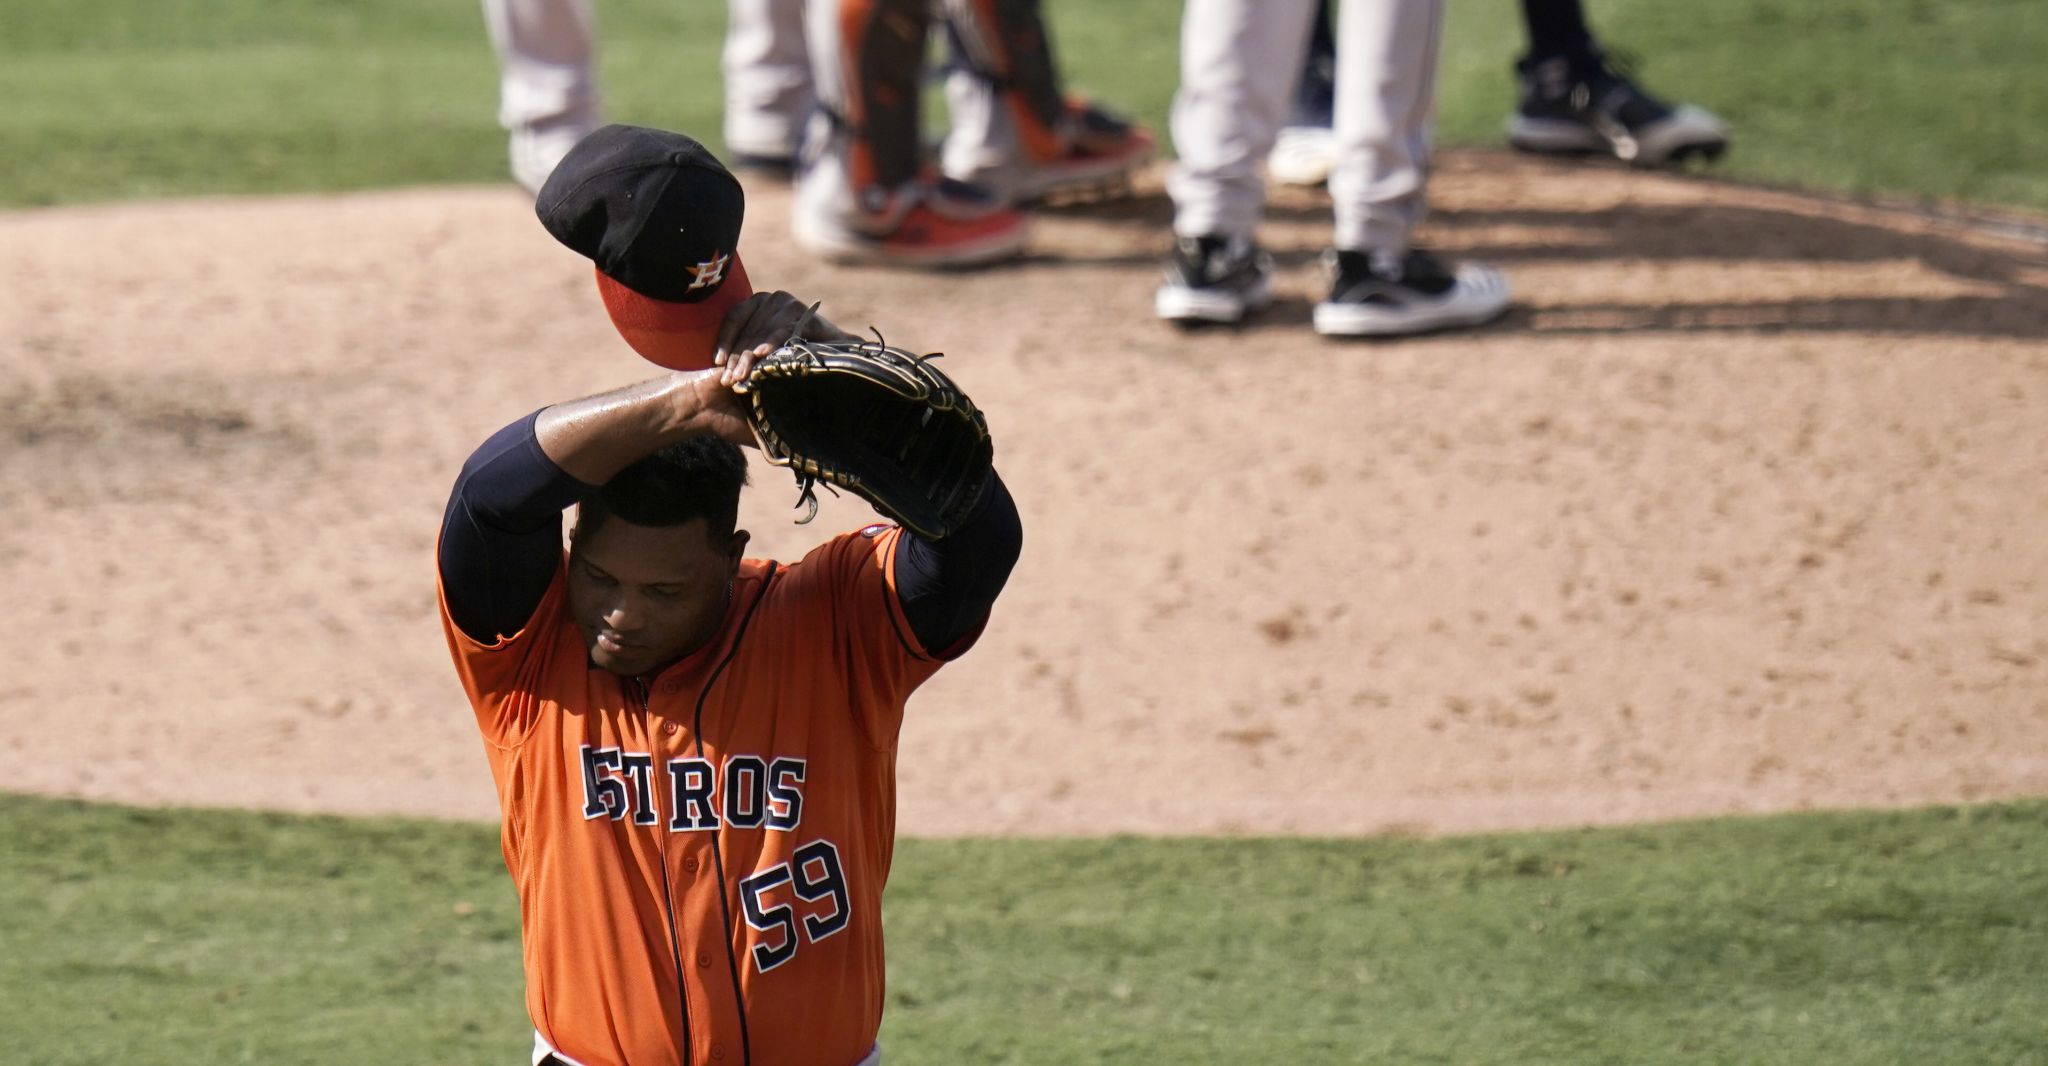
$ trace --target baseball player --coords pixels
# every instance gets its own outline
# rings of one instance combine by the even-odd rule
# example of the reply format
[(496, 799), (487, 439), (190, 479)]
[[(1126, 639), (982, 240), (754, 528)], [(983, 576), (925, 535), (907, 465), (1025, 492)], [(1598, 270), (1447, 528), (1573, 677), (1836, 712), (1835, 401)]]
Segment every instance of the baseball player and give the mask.
[(1625, 65), (1613, 61), (1591, 32), (1579, 0), (1521, 0), (1530, 50), (1515, 63), (1518, 103), (1508, 125), (1510, 144), (1524, 151), (1551, 154), (1605, 154), (1636, 165), (1651, 166), (1695, 157), (1714, 160), (1726, 151), (1731, 133), (1720, 119), (1703, 109), (1689, 104), (1669, 105), (1636, 85)]
[[(536, 194), (554, 167), (576, 142), (601, 124), (603, 107), (595, 70), (595, 14), (590, 0), (481, 0), (487, 29), (500, 67), (499, 122), (507, 131), (511, 175), (520, 186)], [(725, 90), (724, 139), (736, 165), (788, 172), (813, 106), (804, 24), (804, 0), (728, 0), (729, 21), (721, 58)]]
[[(1424, 214), (1435, 79), (1443, 16), (1442, 0), (1393, 0), (1343, 5), (1337, 27), (1335, 120), (1341, 156), (1329, 183), (1335, 218), (1334, 247), (1325, 257), (1331, 289), (1314, 310), (1314, 329), (1331, 336), (1389, 336), (1479, 324), (1498, 316), (1509, 305), (1508, 285), (1492, 268), (1470, 262), (1453, 267), (1411, 241)], [(1188, 0), (1182, 29), (1181, 78), (1171, 120), (1180, 159), (1167, 185), (1175, 205), (1175, 245), (1154, 300), (1158, 316), (1175, 323), (1235, 322), (1269, 304), (1271, 264), (1254, 239), (1265, 193), (1259, 166), (1273, 146), (1309, 34), (1315, 0)]]
[[(1527, 152), (1560, 155), (1608, 155), (1642, 167), (1681, 162), (1693, 157), (1715, 160), (1727, 150), (1730, 134), (1725, 122), (1696, 105), (1670, 105), (1637, 85), (1625, 65), (1612, 60), (1589, 29), (1580, 0), (1520, 0), (1529, 49), (1515, 64), (1518, 103), (1508, 123), (1510, 145)], [(1335, 44), (1329, 29), (1329, 0), (1320, 0), (1292, 114), (1267, 159), (1271, 179), (1286, 184), (1312, 186), (1327, 181), (1338, 154), (1333, 124)]]
[[(448, 503), (438, 550), (441, 613), (448, 645), (483, 738), (503, 813), (502, 853), (519, 895), (534, 1064), (580, 1066), (876, 1065), (885, 973), (880, 905), (893, 848), (895, 750), (907, 696), (975, 642), (1020, 550), (1018, 513), (998, 478), (962, 528), (936, 540), (885, 523), (833, 537), (791, 564), (746, 557), (748, 532), (734, 528), (750, 434), (736, 390), (752, 362), (801, 326), (810, 338), (848, 337), (782, 292), (751, 294), (737, 251), (740, 186), (703, 147), (680, 135), (609, 125), (579, 143), (544, 186), (536, 208), (551, 233), (597, 262), (606, 307), (636, 351), (694, 369), (541, 409), (497, 431), (466, 461)], [(575, 508), (568, 549), (562, 547), (562, 514)]]
[(722, 54), (725, 96), (723, 130), (725, 146), (737, 165), (791, 176), (815, 102), (805, 26), (805, 0), (728, 0), (728, 29)]
[(589, 0), (481, 0), (486, 29), (499, 62), (500, 76), (498, 120), (508, 133), (508, 154), (512, 178), (530, 193), (536, 193), (556, 163), (583, 136), (600, 125), (601, 101), (594, 69), (594, 14)]

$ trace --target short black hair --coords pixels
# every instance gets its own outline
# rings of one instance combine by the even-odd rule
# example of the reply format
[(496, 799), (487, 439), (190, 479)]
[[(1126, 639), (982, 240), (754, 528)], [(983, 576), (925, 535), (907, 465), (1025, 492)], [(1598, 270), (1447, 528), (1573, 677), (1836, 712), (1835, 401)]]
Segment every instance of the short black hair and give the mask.
[(738, 446), (718, 437), (697, 437), (672, 444), (630, 465), (582, 501), (578, 511), (577, 529), (591, 533), (613, 514), (634, 525), (671, 528), (702, 518), (713, 535), (730, 534), (736, 528), (739, 495), (748, 478), (747, 464)]

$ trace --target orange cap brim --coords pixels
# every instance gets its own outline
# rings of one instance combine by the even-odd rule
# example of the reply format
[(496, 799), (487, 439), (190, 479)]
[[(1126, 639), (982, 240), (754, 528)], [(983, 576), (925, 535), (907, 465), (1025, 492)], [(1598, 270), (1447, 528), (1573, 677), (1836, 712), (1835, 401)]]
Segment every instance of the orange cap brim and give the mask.
[(753, 293), (743, 265), (735, 254), (722, 284), (710, 298), (689, 304), (647, 297), (596, 271), (597, 285), (606, 310), (619, 333), (638, 354), (654, 364), (674, 370), (702, 370), (712, 367), (721, 326), (729, 309)]

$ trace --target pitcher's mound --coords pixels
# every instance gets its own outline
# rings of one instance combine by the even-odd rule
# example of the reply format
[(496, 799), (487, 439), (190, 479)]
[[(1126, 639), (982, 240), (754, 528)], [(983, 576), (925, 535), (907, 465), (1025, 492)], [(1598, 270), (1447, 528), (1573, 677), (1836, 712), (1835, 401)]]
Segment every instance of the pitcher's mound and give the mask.
[[(1746, 811), (1964, 800), (2048, 793), (2048, 247), (2036, 239), (1866, 206), (1621, 170), (1452, 153), (1434, 177), (1428, 246), (1502, 267), (1517, 309), (1486, 330), (1387, 343), (1325, 343), (1307, 329), (1330, 212), (1322, 193), (1280, 192), (1261, 234), (1280, 264), (1278, 306), (1243, 330), (1179, 333), (1150, 315), (1171, 210), (1154, 176), (1132, 201), (1066, 208), (1042, 218), (1028, 258), (987, 272), (932, 275), (820, 267), (790, 245), (785, 190), (753, 187), (744, 250), (755, 283), (819, 300), (834, 320), (948, 356), (947, 368), (989, 413), (1002, 469), (1025, 513), (1026, 553), (979, 647), (913, 698), (900, 754), (902, 829), (909, 834), (1446, 831), (1613, 822)], [(0, 787), (118, 800), (494, 818), (490, 781), (434, 617), (433, 547), (444, 494), (468, 449), (500, 425), (547, 403), (651, 376), (604, 322), (585, 262), (552, 242), (510, 186), (45, 210), (0, 216), (0, 646)], [(761, 465), (742, 517), (763, 552), (785, 558), (870, 516), (851, 498), (795, 528), (788, 475)]]

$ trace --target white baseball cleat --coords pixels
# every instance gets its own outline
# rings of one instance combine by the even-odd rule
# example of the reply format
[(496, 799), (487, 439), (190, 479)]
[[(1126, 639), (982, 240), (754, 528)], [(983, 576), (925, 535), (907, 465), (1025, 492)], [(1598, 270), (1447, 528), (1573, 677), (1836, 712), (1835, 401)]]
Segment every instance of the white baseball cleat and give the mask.
[(1282, 184), (1313, 187), (1325, 184), (1336, 165), (1338, 150), (1334, 130), (1328, 127), (1308, 126), (1290, 126), (1282, 128), (1267, 159), (1268, 173), (1272, 180)]
[(591, 114), (572, 114), (513, 129), (509, 137), (508, 153), (512, 178), (532, 196), (537, 196), (548, 178), (573, 147), (601, 124)]
[(1155, 311), (1159, 318), (1184, 326), (1205, 323), (1234, 324), (1271, 303), (1270, 280), (1272, 269), (1270, 257), (1248, 238), (1240, 237), (1179, 237), (1165, 267), (1165, 275), (1155, 295)]
[(1501, 315), (1510, 304), (1509, 288), (1504, 278), (1493, 268), (1477, 263), (1461, 263), (1453, 270), (1427, 251), (1412, 249), (1396, 260), (1356, 251), (1333, 250), (1325, 253), (1324, 265), (1331, 277), (1330, 295), (1313, 310), (1315, 331), (1326, 336), (1397, 336), (1480, 325)]

